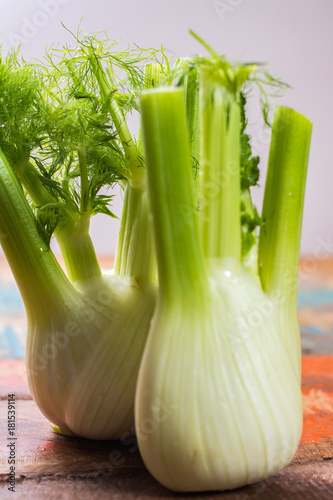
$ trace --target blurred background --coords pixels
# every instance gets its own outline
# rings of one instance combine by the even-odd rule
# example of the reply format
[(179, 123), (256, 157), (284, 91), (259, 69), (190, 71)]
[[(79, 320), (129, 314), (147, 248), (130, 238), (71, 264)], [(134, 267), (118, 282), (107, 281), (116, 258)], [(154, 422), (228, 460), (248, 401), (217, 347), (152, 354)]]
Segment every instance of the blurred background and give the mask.
[[(5, 53), (20, 42), (25, 59), (43, 58), (46, 44), (73, 44), (73, 37), (63, 28), (62, 23), (75, 33), (80, 22), (83, 32), (106, 31), (113, 40), (123, 39), (130, 43), (135, 43), (142, 47), (158, 47), (163, 43), (168, 55), (176, 57), (190, 55), (201, 51), (201, 46), (187, 33), (190, 28), (197, 32), (217, 50), (226, 54), (229, 58), (267, 63), (270, 72), (287, 82), (293, 87), (282, 98), (276, 99), (276, 103), (292, 107), (309, 118), (314, 123), (305, 202), (301, 251), (303, 256), (308, 255), (324, 257), (333, 254), (333, 224), (330, 217), (333, 212), (332, 190), (333, 184), (333, 161), (331, 152), (332, 132), (333, 100), (331, 96), (333, 76), (333, 45), (332, 36), (333, 2), (329, 0), (172, 0), (166, 1), (148, 0), (0, 0), (0, 25), (1, 41)], [(260, 210), (262, 199), (270, 133), (268, 129), (263, 129), (259, 107), (249, 99), (249, 127), (254, 152), (261, 157), (261, 185), (253, 191), (255, 202)], [(115, 250), (119, 221), (100, 214), (92, 219), (91, 233), (98, 254), (112, 256)], [(113, 208), (116, 215), (120, 215), (122, 201), (120, 196), (116, 196)]]

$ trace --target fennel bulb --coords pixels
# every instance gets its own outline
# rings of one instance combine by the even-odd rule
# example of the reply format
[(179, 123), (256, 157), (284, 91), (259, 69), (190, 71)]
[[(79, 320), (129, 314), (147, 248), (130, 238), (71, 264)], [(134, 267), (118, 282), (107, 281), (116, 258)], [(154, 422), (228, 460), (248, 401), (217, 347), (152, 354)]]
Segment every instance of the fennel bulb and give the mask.
[[(206, 201), (198, 212), (193, 203), (191, 169), (183, 91), (175, 88), (162, 88), (142, 93), (141, 104), (149, 191), (152, 210), (159, 279), (157, 304), (139, 372), (135, 406), (135, 417), (139, 448), (147, 468), (160, 483), (175, 491), (225, 490), (256, 482), (277, 472), (290, 462), (297, 448), (302, 429), (302, 402), (300, 384), (300, 346), (296, 312), (296, 287), (302, 210), (311, 125), (307, 119), (287, 108), (276, 108), (273, 124), (271, 154), (269, 163), (259, 249), (259, 263), (244, 266), (241, 252), (240, 141), (240, 97), (237, 82), (244, 73), (227, 69), (231, 90), (223, 83), (222, 60), (215, 81), (212, 73), (202, 71), (200, 86), (200, 159), (201, 171), (199, 200)], [(158, 414), (158, 400), (168, 409), (168, 417), (161, 420)], [(204, 199), (209, 184), (214, 182), (217, 189)]]
[(117, 439), (132, 429), (134, 421), (133, 406), (137, 374), (155, 302), (156, 290), (154, 267), (150, 252), (152, 245), (146, 194), (135, 190), (127, 206), (127, 215), (133, 218), (133, 209), (137, 216), (134, 222), (128, 223), (119, 240), (119, 245), (126, 247), (127, 273), (107, 277), (99, 275), (86, 279), (84, 265), (89, 268), (89, 253), (85, 242), (90, 240), (89, 235), (82, 236), (82, 251), (85, 258), (80, 261), (81, 252), (76, 252), (75, 270), (83, 269), (84, 278), (73, 284), (66, 277), (49, 247), (39, 233), (35, 219), (19, 183), (5, 156), (0, 152), (0, 215), (1, 243), (18, 285), (25, 305), (28, 322), (26, 353), (27, 374), (30, 391), (39, 408), (56, 430), (64, 434), (96, 439)]
[(120, 439), (133, 428), (134, 422), (133, 416), (134, 396), (137, 374), (155, 302), (155, 287), (151, 285), (140, 287), (128, 278), (117, 276), (110, 276), (97, 279), (85, 284), (84, 289), (76, 293), (71, 292), (67, 299), (52, 310), (46, 309), (44, 314), (39, 307), (35, 316), (28, 315), (29, 322), (26, 350), (26, 366), (29, 386), (33, 399), (51, 423), (60, 433), (94, 439)]

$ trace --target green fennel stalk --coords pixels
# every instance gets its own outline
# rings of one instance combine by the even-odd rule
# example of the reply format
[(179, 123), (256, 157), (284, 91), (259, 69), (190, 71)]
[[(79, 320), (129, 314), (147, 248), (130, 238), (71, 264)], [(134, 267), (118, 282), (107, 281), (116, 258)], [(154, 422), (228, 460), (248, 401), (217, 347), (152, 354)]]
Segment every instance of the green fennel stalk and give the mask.
[[(302, 218), (309, 149), (312, 128), (308, 119), (291, 109), (279, 106), (275, 107), (263, 209), (262, 214), (263, 226), (260, 232), (259, 247), (259, 273), (263, 289), (268, 296), (283, 295), (280, 299), (280, 309), (281, 333), (300, 380), (301, 374), (301, 352), (296, 303)], [(294, 328), (289, 327), (294, 324)]]
[(37, 230), (36, 221), (28, 205), (22, 189), (3, 152), (0, 149), (0, 212), (1, 244), (18, 285), (28, 313), (37, 317), (39, 313), (56, 307), (60, 303), (67, 300), (69, 296), (75, 296), (75, 291), (73, 287), (68, 281), (57, 261)]
[[(205, 75), (203, 75), (200, 89), (201, 93), (201, 160), (201, 204), (200, 217), (202, 237), (204, 244), (206, 257), (212, 259), (216, 258), (231, 257), (239, 261), (241, 256), (240, 203), (240, 135), (239, 131), (240, 117), (240, 110), (239, 103), (229, 95), (224, 89), (219, 87), (206, 89)], [(207, 86), (212, 87), (208, 78)]]

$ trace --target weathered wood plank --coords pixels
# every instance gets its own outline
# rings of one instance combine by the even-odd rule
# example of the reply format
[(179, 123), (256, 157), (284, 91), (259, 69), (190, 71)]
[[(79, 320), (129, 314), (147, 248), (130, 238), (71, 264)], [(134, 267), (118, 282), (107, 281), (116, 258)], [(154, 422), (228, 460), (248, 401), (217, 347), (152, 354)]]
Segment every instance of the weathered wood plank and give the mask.
[[(121, 499), (174, 498), (175, 496), (156, 483), (145, 469), (139, 454), (134, 440), (130, 440), (126, 443), (112, 442), (99, 442), (62, 436), (53, 432), (47, 421), (40, 412), (32, 400), (17, 401), (18, 428), (17, 433), (17, 492), (20, 498), (51, 498), (79, 499), (88, 498), (117, 498)], [(333, 439), (327, 439), (316, 443), (302, 443), (292, 463), (279, 474), (261, 483), (228, 493), (216, 493), (194, 498), (237, 500), (271, 498), (276, 500), (283, 499), (331, 499), (333, 491)], [(8, 471), (6, 443), (1, 443), (0, 479), (1, 499), (9, 498), (7, 475)], [(0, 434), (4, 437), (6, 430), (6, 422), (1, 421)], [(5, 409), (6, 401), (2, 401), (0, 411)], [(192, 498), (190, 494), (176, 498)]]
[(302, 386), (304, 413), (303, 424), (302, 442), (315, 442), (322, 441), (326, 439), (333, 439), (333, 356), (303, 356), (302, 361)]
[[(122, 443), (115, 441), (103, 442), (63, 436), (54, 432), (46, 419), (41, 413), (34, 402), (18, 400), (16, 404), (17, 408), (17, 428), (16, 467), (17, 473), (27, 476), (41, 476), (45, 474), (65, 474), (71, 472), (78, 472), (102, 470), (106, 467), (110, 469), (133, 467), (144, 467), (137, 451), (137, 446), (134, 438)], [(9, 470), (5, 460), (7, 455), (6, 440), (2, 440), (0, 444), (0, 473), (5, 473)], [(0, 436), (7, 436), (6, 422), (0, 422)], [(1, 401), (0, 406), (0, 414), (5, 415), (7, 401)]]
[[(16, 498), (31, 500), (54, 500), (58, 499), (67, 500), (95, 500), (99, 499), (136, 500), (156, 499), (165, 500), (176, 498), (180, 500), (186, 499), (205, 500), (325, 500), (332, 500), (333, 488), (333, 472), (332, 465), (326, 464), (291, 465), (275, 476), (257, 484), (235, 490), (231, 492), (199, 494), (195, 495), (173, 493), (160, 486), (149, 474), (146, 470), (140, 468), (126, 469), (120, 469), (111, 472), (101, 471), (91, 473), (73, 474), (69, 473), (64, 476), (52, 475), (46, 475), (42, 478), (29, 478), (21, 476), (17, 481)], [(0, 486), (1, 498), (5, 500), (15, 498), (15, 494)]]

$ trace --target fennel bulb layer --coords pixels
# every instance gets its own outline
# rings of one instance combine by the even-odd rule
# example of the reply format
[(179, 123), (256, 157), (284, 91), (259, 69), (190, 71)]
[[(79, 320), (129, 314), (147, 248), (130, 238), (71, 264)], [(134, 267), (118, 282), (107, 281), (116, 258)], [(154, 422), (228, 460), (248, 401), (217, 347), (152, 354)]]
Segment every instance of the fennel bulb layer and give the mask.
[(33, 398), (43, 413), (62, 434), (73, 434), (90, 439), (117, 439), (132, 428), (134, 423), (133, 411), (135, 386), (140, 362), (155, 302), (156, 288), (152, 284), (141, 288), (128, 278), (117, 276), (102, 277), (85, 282), (83, 289), (53, 311), (39, 309), (35, 317), (29, 317), (29, 325), (27, 337), (26, 362), (29, 387)]
[[(142, 353), (155, 303), (156, 291), (156, 281), (152, 256), (152, 240), (145, 195), (132, 191), (122, 223), (127, 229), (121, 233), (120, 243), (127, 252), (124, 258), (127, 268), (112, 276), (102, 277), (88, 231), (87, 221), (83, 219), (75, 226), (72, 235), (67, 225), (66, 236), (69, 240), (62, 247), (66, 255), (65, 262), (69, 268), (69, 275), (78, 279), (74, 285), (65, 275), (52, 251), (42, 237), (34, 215), (29, 206), (19, 182), (6, 157), (0, 150), (0, 235), (1, 243), (21, 293), (26, 309), (28, 324), (26, 351), (26, 359), (28, 382), (32, 396), (42, 412), (58, 432), (96, 439), (116, 439), (132, 430), (134, 421), (133, 409), (136, 379)], [(133, 222), (133, 210), (137, 214)], [(136, 253), (132, 247), (134, 239)]]
[[(215, 267), (211, 275), (207, 300), (165, 307), (159, 302), (153, 319), (139, 375), (136, 403), (136, 420), (140, 451), (149, 470), (164, 486), (177, 491), (198, 491), (231, 489), (261, 480), (279, 471), (290, 462), (297, 448), (302, 430), (302, 399), (298, 378), (290, 361), (276, 324), (277, 308), (262, 291), (256, 279), (238, 265), (231, 272), (230, 267)], [(158, 401), (169, 410), (167, 417), (161, 421), (158, 416)], [(268, 314), (254, 314), (261, 307), (272, 312)], [(151, 421), (159, 423), (149, 427)]]

